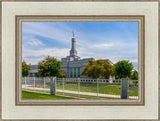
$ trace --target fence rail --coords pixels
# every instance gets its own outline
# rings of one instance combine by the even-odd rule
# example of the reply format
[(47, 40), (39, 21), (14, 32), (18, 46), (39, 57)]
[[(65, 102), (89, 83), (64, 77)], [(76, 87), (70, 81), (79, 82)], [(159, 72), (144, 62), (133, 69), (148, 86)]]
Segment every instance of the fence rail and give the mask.
[[(83, 99), (114, 99), (112, 98), (120, 99), (121, 91), (121, 80), (114, 80), (112, 83), (108, 80), (110, 79), (90, 79), (72, 78), (56, 78), (56, 93), (57, 95), (70, 96), (79, 98)], [(22, 79), (22, 89), (25, 90), (34, 91), (44, 93), (50, 93), (51, 79), (53, 77), (25, 77), (23, 78)], [(138, 80), (129, 80), (129, 86), (128, 90), (129, 94), (129, 99), (138, 99)]]

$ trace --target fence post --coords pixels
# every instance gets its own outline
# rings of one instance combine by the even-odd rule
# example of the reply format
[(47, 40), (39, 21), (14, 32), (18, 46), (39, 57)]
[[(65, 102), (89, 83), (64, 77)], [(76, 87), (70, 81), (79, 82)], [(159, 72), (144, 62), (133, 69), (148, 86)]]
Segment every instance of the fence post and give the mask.
[(97, 79), (97, 100), (99, 97), (98, 98), (99, 89), (99, 79)]
[(127, 99), (128, 97), (128, 88), (129, 90), (128, 78), (122, 78), (121, 81), (121, 99)]
[(55, 90), (54, 88), (55, 92), (55, 96), (56, 94), (56, 84), (57, 80), (55, 76), (54, 82)]
[(32, 83), (29, 82), (29, 76), (25, 79), (27, 79), (29, 86), (30, 88)]
[(50, 80), (50, 95), (56, 95), (56, 77), (51, 77)]
[(44, 90), (45, 88), (45, 76), (44, 78)]
[(35, 87), (35, 76), (34, 78), (34, 89)]
[(25, 89), (26, 87), (26, 76), (25, 78)]
[(80, 98), (80, 78), (78, 78), (78, 95)]
[(63, 86), (62, 88), (63, 92), (62, 90), (64, 96), (64, 78), (62, 78), (62, 82), (63, 80), (62, 84)]
[(45, 91), (45, 77), (43, 77), (44, 83), (44, 93)]

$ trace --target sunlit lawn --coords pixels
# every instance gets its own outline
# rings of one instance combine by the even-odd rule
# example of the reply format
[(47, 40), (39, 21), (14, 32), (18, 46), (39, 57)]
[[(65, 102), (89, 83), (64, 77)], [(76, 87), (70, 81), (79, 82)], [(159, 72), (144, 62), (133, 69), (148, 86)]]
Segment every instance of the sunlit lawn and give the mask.
[[(49, 96), (49, 92), (47, 92), (48, 94), (41, 94), (44, 92), (35, 91), (37, 92), (30, 92), (31, 90), (29, 91), (22, 91), (22, 99), (119, 99), (120, 98), (112, 97), (99, 97), (97, 98), (97, 96), (81, 95), (79, 96), (80, 95), (76, 94), (65, 93), (65, 96), (62, 96), (64, 94), (61, 92), (57, 92), (57, 93), (56, 97), (55, 95), (50, 95)], [(68, 97), (64, 97), (66, 96), (70, 96)], [(60, 94), (61, 96), (59, 96)]]
[(54, 95), (51, 95), (39, 93), (34, 92), (22, 91), (22, 99), (74, 99), (76, 98), (68, 97)]
[[(120, 95), (120, 85), (108, 84), (99, 84), (98, 91), (97, 90), (97, 85), (96, 83), (94, 84), (80, 84), (80, 92), (85, 92), (98, 93), (96, 92), (103, 94), (119, 95)], [(78, 91), (78, 85), (76, 82), (75, 84), (65, 83), (64, 86), (64, 90), (77, 91)], [(138, 89), (129, 89), (129, 96), (138, 96)], [(63, 88), (63, 87), (62, 83), (57, 83), (57, 87), (55, 88), (62, 90)], [(36, 85), (36, 87), (40, 87), (44, 88), (43, 87), (42, 85)], [(50, 87), (46, 85), (46, 88), (48, 88)]]
[[(99, 85), (98, 89), (98, 93), (105, 94), (120, 95), (120, 85), (108, 85), (103, 84)], [(95, 84), (81, 84), (80, 87), (80, 91), (83, 92), (88, 92), (97, 93), (97, 85)], [(78, 85), (76, 84), (66, 84), (64, 88), (64, 90), (78, 91)], [(138, 91), (137, 89), (133, 90), (130, 89), (129, 92), (129, 96), (138, 96)], [(58, 85), (57, 83), (57, 89), (62, 89), (62, 85)]]

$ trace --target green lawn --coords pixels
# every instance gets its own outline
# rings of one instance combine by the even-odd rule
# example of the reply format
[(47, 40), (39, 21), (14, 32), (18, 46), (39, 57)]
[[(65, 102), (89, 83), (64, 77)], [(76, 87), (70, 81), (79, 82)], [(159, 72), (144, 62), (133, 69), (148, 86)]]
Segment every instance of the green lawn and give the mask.
[[(75, 94), (65, 93), (66, 96), (68, 96), (70, 97), (58, 96), (57, 95), (63, 95), (63, 93), (59, 92), (57, 93), (56, 97), (55, 95), (43, 94), (41, 93), (43, 92), (35, 91), (37, 92), (22, 91), (22, 99), (96, 99), (98, 98), (96, 96), (82, 95), (81, 94), (79, 98), (78, 94)], [(120, 99), (118, 98), (104, 97), (99, 97), (98, 99)], [(75, 98), (72, 98), (73, 97)]]
[[(65, 92), (64, 95), (71, 96), (72, 97), (76, 97), (80, 99), (115, 99), (119, 99), (121, 98), (111, 97), (102, 97), (100, 96), (97, 98), (97, 96), (85, 95), (79, 94), (81, 95), (76, 94), (66, 93)], [(63, 94), (62, 92), (57, 92), (57, 95), (63, 95)]]
[[(104, 94), (120, 95), (120, 85), (116, 84), (99, 84), (98, 91), (99, 93)], [(88, 92), (97, 93), (97, 85), (96, 83), (94, 84), (80, 84), (80, 91), (83, 92)], [(78, 91), (78, 84), (71, 84), (65, 83), (64, 86), (64, 90), (77, 91)], [(129, 96), (138, 96), (138, 89), (129, 89)], [(61, 90), (63, 88), (62, 83), (59, 83), (58, 81), (57, 86), (56, 88)], [(36, 87), (43, 88), (43, 85), (36, 85)], [(49, 85), (46, 84), (46, 88), (50, 88)]]
[[(109, 94), (116, 95), (120, 95), (120, 85), (110, 85), (100, 84), (99, 87), (98, 92), (102, 94)], [(95, 84), (81, 84), (80, 87), (80, 91), (83, 92), (90, 92), (97, 93), (97, 85)], [(78, 91), (78, 85), (76, 84), (65, 84), (64, 90)], [(138, 91), (136, 88), (135, 90), (131, 89), (129, 91), (129, 96), (138, 96)], [(57, 89), (62, 89), (62, 85), (61, 84), (57, 84)]]
[(22, 99), (76, 99), (74, 98), (69, 97), (59, 96), (51, 95), (38, 93), (34, 92), (22, 91)]

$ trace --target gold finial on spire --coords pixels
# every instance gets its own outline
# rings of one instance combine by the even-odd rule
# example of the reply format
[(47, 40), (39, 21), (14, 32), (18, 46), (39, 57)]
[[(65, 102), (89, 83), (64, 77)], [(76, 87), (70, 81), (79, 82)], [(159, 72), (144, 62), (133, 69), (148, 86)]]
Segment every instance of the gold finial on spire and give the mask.
[(72, 32), (73, 34), (73, 38), (74, 36), (74, 30)]

